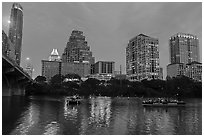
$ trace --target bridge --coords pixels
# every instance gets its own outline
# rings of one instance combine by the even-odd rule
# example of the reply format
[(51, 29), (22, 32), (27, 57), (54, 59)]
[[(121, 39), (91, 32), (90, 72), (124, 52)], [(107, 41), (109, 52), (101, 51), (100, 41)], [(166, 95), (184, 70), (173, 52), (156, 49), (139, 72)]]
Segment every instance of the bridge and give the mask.
[(25, 89), (26, 85), (30, 82), (33, 82), (33, 80), (18, 64), (7, 56), (3, 54), (2, 55), (2, 96), (22, 95), (26, 94), (25, 93)]

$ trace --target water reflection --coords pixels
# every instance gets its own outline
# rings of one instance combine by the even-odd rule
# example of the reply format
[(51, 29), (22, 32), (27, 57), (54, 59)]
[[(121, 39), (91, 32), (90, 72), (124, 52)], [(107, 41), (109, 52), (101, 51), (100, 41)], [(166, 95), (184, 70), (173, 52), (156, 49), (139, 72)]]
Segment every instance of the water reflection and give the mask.
[(201, 116), (201, 112), (197, 111), (200, 109), (193, 108), (195, 109), (191, 109), (184, 107), (180, 107), (176, 108), (144, 108), (144, 112), (145, 118), (144, 117), (145, 124), (144, 122), (145, 128), (145, 132), (148, 134), (193, 134), (201, 134), (201, 130), (202, 130), (201, 126), (201, 122), (198, 121), (202, 119)]
[(68, 105), (66, 101), (62, 98), (57, 99), (53, 98), (34, 99), (16, 98), (4, 98), (3, 101), (2, 116), (3, 134), (17, 134), (21, 135), (28, 134), (36, 134), (40, 135), (43, 134), (47, 135), (66, 134), (70, 135), (73, 134), (83, 134), (81, 135), (89, 134), (98, 135), (103, 134), (112, 135), (130, 135), (128, 134), (139, 135), (151, 134), (158, 135), (189, 134), (202, 134), (202, 100), (193, 101), (193, 100), (185, 101), (189, 104), (185, 107), (155, 108), (142, 107), (141, 100), (134, 98), (119, 98), (97, 97), (83, 100), (82, 104), (78, 105)]
[(91, 115), (89, 119), (89, 124), (96, 124), (97, 127), (102, 127), (106, 126), (108, 127), (110, 123), (111, 109), (110, 104), (111, 106), (111, 98), (107, 97), (97, 97), (99, 98), (94, 98), (90, 99), (90, 101), (91, 107), (90, 105), (91, 110), (90, 111)]
[(58, 123), (55, 121), (54, 121), (50, 123), (45, 126), (45, 130), (44, 135), (56, 135), (59, 129), (59, 123)]
[(81, 113), (80, 112), (81, 119), (79, 131), (79, 134), (109, 134), (108, 130), (111, 120), (111, 98), (109, 97), (93, 97), (89, 99), (88, 98), (87, 102), (82, 105), (80, 105)]
[(69, 105), (66, 99), (64, 101), (64, 116), (66, 120), (73, 119), (71, 120), (76, 120), (77, 116), (78, 110), (77, 110), (75, 105)]
[(174, 128), (172, 123), (171, 122), (172, 120), (169, 114), (167, 109), (163, 108), (144, 108), (144, 121), (145, 129), (144, 129), (147, 134), (156, 134), (154, 133), (162, 135), (165, 134), (173, 134), (174, 132)]
[(19, 134), (24, 135), (30, 133), (31, 135), (32, 129), (37, 122), (38, 124), (39, 119), (39, 115), (40, 115), (38, 106), (34, 104), (31, 101), (30, 104), (27, 110), (23, 113), (22, 113), (21, 117), (17, 122), (18, 125), (17, 126), (12, 132), (11, 130), (11, 134)]

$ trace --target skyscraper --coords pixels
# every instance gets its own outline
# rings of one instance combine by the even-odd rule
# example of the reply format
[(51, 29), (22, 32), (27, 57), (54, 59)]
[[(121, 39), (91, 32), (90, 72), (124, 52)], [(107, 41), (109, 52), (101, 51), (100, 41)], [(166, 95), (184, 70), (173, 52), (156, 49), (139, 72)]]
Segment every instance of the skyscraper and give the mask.
[(183, 63), (185, 64), (190, 63), (194, 61), (199, 61), (199, 56), (198, 47), (199, 43), (198, 39), (195, 35), (182, 33), (178, 33), (172, 36), (171, 37), (169, 41), (170, 53), (170, 60), (171, 64), (178, 63)]
[(23, 22), (23, 10), (22, 6), (18, 3), (13, 3), (11, 11), (10, 20), (9, 33), (9, 37), (10, 41), (14, 44), (15, 49), (16, 61), (17, 64), (20, 65), (21, 55), (22, 38)]
[[(190, 78), (194, 78), (196, 80), (201, 80), (201, 69), (202, 64), (198, 62), (199, 60), (199, 51), (198, 45), (199, 47), (199, 41), (197, 37), (197, 36), (190, 34), (182, 33), (178, 33), (170, 37), (169, 43), (170, 51), (170, 63), (171, 64), (167, 65), (167, 76), (170, 77), (175, 77), (179, 76), (184, 75)], [(196, 77), (193, 76), (192, 77), (191, 72), (196, 73)], [(195, 68), (197, 67), (196, 71), (193, 69), (191, 68)]]
[(140, 81), (144, 79), (158, 79), (159, 77), (159, 50), (158, 43), (159, 45), (159, 40), (155, 38), (152, 38), (143, 34), (139, 34), (139, 35), (135, 37), (130, 40), (127, 47), (126, 48), (126, 66), (127, 78), (130, 80), (136, 80)]
[(94, 62), (94, 57), (92, 57), (92, 52), (90, 51), (90, 47), (88, 45), (86, 39), (85, 41), (85, 36), (83, 36), (83, 31), (73, 30), (70, 37), (64, 50), (64, 52), (62, 56), (62, 62), (78, 62), (80, 63), (87, 62), (91, 64), (95, 63)]

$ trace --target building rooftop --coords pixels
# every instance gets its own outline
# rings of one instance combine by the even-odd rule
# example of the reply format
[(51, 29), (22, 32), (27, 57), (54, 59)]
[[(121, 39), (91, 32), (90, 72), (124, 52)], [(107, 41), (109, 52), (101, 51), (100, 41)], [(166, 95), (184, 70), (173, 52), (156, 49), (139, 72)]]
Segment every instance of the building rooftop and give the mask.
[(185, 65), (199, 64), (203, 64), (202, 63), (195, 61), (192, 62)]
[(170, 37), (170, 39), (176, 37), (190, 38), (194, 39), (198, 39), (196, 35), (186, 33), (180, 32), (177, 33)]
[(13, 3), (12, 9), (13, 8), (18, 9), (22, 11), (23, 10), (22, 6), (18, 3)]
[(179, 64), (185, 64), (183, 63), (170, 63), (172, 64), (168, 64), (167, 66)]
[(51, 53), (51, 55), (59, 56), (57, 55), (59, 55), (57, 49), (53, 49)]
[(113, 61), (98, 61), (94, 64), (101, 62), (107, 62), (116, 63)]
[(139, 34), (138, 36), (149, 37), (149, 36), (143, 34)]
[(135, 38), (139, 37), (143, 37), (155, 39), (157, 38), (153, 38), (144, 34), (143, 35), (142, 33), (138, 35), (129, 40), (129, 42), (133, 41)]

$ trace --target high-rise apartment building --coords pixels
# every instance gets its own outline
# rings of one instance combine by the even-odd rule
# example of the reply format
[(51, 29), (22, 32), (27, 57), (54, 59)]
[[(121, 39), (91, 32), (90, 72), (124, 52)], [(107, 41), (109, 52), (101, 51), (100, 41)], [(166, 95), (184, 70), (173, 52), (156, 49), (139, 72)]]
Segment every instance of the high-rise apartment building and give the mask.
[(9, 32), (9, 38), (11, 42), (12, 43), (13, 43), (15, 48), (16, 62), (19, 66), (20, 65), (21, 55), (22, 38), (23, 22), (23, 10), (22, 6), (18, 3), (13, 3), (11, 11), (10, 19)]
[(172, 36), (171, 37), (169, 41), (170, 53), (170, 60), (171, 64), (176, 63), (183, 63), (185, 64), (190, 63), (194, 61), (199, 61), (199, 55), (198, 48), (199, 42), (197, 36), (190, 34), (180, 33), (178, 33)]
[(201, 81), (202, 65), (202, 64), (198, 62), (199, 60), (199, 41), (197, 37), (197, 36), (190, 34), (182, 33), (178, 33), (170, 37), (170, 41), (169, 39), (170, 55), (170, 63), (167, 67), (167, 76), (172, 78), (173, 77), (184, 75), (195, 80)]
[(130, 40), (127, 47), (126, 48), (126, 65), (127, 79), (134, 81), (140, 81), (144, 79), (158, 79), (159, 77), (159, 40), (155, 38), (150, 37), (143, 34), (139, 34), (139, 35), (135, 37)]
[(84, 63), (82, 62), (93, 64), (94, 62), (94, 57), (92, 57), (92, 52), (90, 51), (90, 47), (88, 45), (86, 39), (85, 41), (85, 36), (84, 36), (82, 31), (74, 30), (73, 30), (70, 37), (64, 50), (64, 52), (62, 56), (62, 62), (75, 62)]

